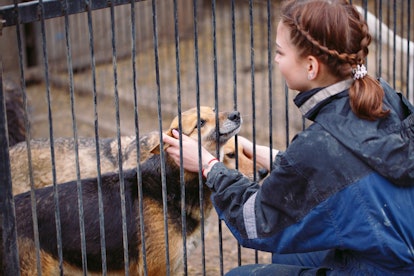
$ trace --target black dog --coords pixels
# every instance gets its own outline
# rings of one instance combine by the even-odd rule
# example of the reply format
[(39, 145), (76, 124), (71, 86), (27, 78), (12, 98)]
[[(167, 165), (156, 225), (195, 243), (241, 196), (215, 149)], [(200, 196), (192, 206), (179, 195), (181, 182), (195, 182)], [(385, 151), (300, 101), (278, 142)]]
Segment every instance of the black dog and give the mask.
[[(123, 185), (125, 193), (126, 226), (128, 243), (129, 271), (131, 275), (142, 275), (144, 270), (140, 226), (144, 227), (147, 270), (149, 275), (167, 275), (164, 221), (164, 208), (167, 212), (169, 255), (172, 275), (176, 273), (180, 267), (183, 256), (181, 185), (180, 169), (167, 153), (162, 164), (159, 145), (152, 151), (154, 154), (140, 164), (140, 177), (135, 169), (123, 171), (123, 178), (121, 179), (118, 172), (109, 173), (102, 176), (102, 192), (107, 268), (109, 273), (124, 275), (125, 271), (124, 261), (121, 194), (120, 189)], [(77, 188), (77, 181), (56, 185), (59, 198), (59, 204), (64, 273), (68, 275), (82, 274), (82, 261)], [(39, 231), (41, 269), (44, 275), (59, 275), (55, 210), (54, 187), (49, 186), (35, 190)], [(100, 274), (102, 269), (99, 214), (98, 181), (97, 177), (81, 180), (84, 217), (87, 263), (88, 273)], [(30, 192), (15, 195), (16, 222), (19, 250), (21, 275), (36, 275), (36, 258), (33, 229)], [(199, 178), (197, 173), (184, 171), (185, 197), (185, 211), (187, 243), (192, 247), (199, 240), (201, 220), (200, 184), (203, 190), (203, 209), (206, 217), (210, 214), (212, 207), (209, 190)], [(215, 118), (214, 113), (202, 117), (203, 124), (200, 128), (202, 145), (213, 153), (216, 147), (222, 148), (225, 143), (240, 130), (241, 120), (239, 112), (221, 112), (219, 118), (219, 129), (212, 127)], [(162, 180), (162, 167), (165, 169), (167, 207), (163, 207)], [(143, 206), (144, 225), (140, 225), (139, 206)], [(142, 203), (138, 196), (138, 183), (142, 183)], [(166, 134), (171, 136), (171, 131), (178, 125), (174, 120)], [(184, 133), (192, 133), (195, 126), (190, 126)], [(219, 138), (216, 143), (217, 130)]]

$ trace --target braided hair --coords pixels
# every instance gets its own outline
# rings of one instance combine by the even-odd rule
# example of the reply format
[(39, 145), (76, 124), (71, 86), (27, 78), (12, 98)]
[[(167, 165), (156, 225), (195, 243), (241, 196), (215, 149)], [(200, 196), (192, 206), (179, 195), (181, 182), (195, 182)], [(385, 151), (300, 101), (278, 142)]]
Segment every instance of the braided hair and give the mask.
[(304, 57), (310, 55), (315, 56), (319, 61), (327, 66), (332, 74), (342, 79), (354, 77), (354, 81), (349, 91), (351, 108), (356, 115), (362, 119), (373, 120), (387, 116), (389, 111), (383, 109), (383, 102), (384, 92), (378, 81), (369, 75), (355, 76), (356, 69), (364, 65), (368, 52), (368, 47), (372, 39), (366, 22), (361, 14), (346, 0), (288, 0), (283, 3), (281, 14), (281, 21), (290, 31), (291, 41), (298, 51), (299, 56)]

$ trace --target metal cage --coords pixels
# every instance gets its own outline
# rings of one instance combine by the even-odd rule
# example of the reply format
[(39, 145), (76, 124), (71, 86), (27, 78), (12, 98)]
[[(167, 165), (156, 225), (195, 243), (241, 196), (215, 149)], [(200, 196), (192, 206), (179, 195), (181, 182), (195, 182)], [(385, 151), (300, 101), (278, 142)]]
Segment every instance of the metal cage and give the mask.
[[(111, 138), (119, 145), (124, 136), (139, 137), (151, 131), (164, 131), (174, 117), (182, 111), (193, 107), (212, 106), (216, 111), (239, 110), (244, 121), (240, 134), (249, 138), (254, 142), (283, 150), (295, 134), (308, 124), (293, 105), (292, 94), (273, 65), (275, 33), (280, 0), (230, 0), (226, 1), (206, 0), (141, 1), (121, 0), (46, 0), (20, 2), (9, 0), (0, 5), (0, 138), (2, 250), (3, 275), (18, 275), (19, 268), (18, 245), (15, 227), (12, 174), (9, 151), (14, 143), (21, 142), (27, 145), (27, 163), (31, 181), (29, 189), (34, 224), (36, 224), (36, 204), (33, 179), (34, 167), (32, 160), (36, 153), (31, 148), (31, 139), (47, 139), (50, 143), (47, 152), (51, 160), (52, 186), (57, 187), (59, 171), (55, 168), (55, 144), (59, 137), (73, 137), (76, 174), (71, 178), (78, 183), (78, 204), (80, 235), (85, 235), (81, 190), (82, 166), (79, 162), (79, 142), (82, 137), (90, 137), (94, 139)], [(413, 102), (413, 59), (414, 53), (411, 24), (413, 9), (410, 0), (353, 0), (362, 9), (374, 38), (367, 63), (370, 75), (381, 76), (402, 92)], [(186, 228), (182, 228), (183, 248), (181, 272), (186, 275), (222, 275), (231, 268), (245, 263), (270, 262), (270, 254), (241, 248), (216, 217), (206, 218), (200, 213), (203, 222), (210, 219), (210, 226), (200, 230), (200, 245), (195, 249), (197, 253), (187, 254)], [(59, 264), (62, 269), (61, 240), (59, 234), (62, 228), (59, 216), (59, 207), (55, 209)], [(105, 230), (101, 228), (102, 273), (106, 274), (107, 253), (105, 249)], [(86, 243), (82, 237), (82, 272), (87, 273)], [(167, 275), (170, 274), (168, 229), (165, 229)], [(122, 212), (123, 239), (127, 240), (125, 205)], [(96, 154), (97, 179), (101, 179), (101, 155)], [(122, 179), (122, 158), (118, 145), (116, 157)], [(128, 268), (128, 244), (124, 244), (124, 267)], [(35, 238), (37, 263), (39, 269), (39, 241)], [(168, 191), (163, 189), (163, 205), (167, 205)], [(121, 188), (120, 203), (125, 204), (125, 191)], [(58, 206), (59, 196), (56, 187), (54, 199)], [(13, 131), (23, 133), (23, 137), (13, 137)], [(147, 263), (144, 245), (141, 259)], [(12, 118), (8, 109), (15, 111), (17, 118)], [(95, 143), (94, 151), (100, 153), (99, 143)], [(8, 107), (12, 102), (17, 103), (17, 107)], [(34, 234), (39, 231), (35, 225)], [(104, 218), (99, 214), (101, 223)]]

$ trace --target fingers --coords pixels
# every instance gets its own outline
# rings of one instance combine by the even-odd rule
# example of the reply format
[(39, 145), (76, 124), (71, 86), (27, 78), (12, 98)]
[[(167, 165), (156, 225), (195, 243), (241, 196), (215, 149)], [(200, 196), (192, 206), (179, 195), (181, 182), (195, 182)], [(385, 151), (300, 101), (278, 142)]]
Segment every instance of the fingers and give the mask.
[(250, 158), (252, 158), (253, 152), (253, 143), (251, 141), (244, 137), (240, 136), (238, 136), (238, 141), (242, 147), (243, 149), (244, 154)]
[(163, 142), (172, 146), (178, 146), (178, 131), (174, 130), (173, 129), (172, 133), (174, 137), (172, 137), (163, 133), (162, 136)]
[(177, 129), (173, 129), (172, 131), (172, 135), (176, 138), (179, 138), (179, 133)]

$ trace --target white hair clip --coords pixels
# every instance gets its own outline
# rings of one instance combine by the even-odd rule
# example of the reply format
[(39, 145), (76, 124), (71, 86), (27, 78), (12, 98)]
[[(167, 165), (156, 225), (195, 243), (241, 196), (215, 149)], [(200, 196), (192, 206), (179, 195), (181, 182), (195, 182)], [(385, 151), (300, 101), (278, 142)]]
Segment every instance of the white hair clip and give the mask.
[(357, 65), (356, 68), (352, 69), (353, 78), (354, 80), (361, 79), (366, 76), (368, 72), (367, 71), (366, 67), (362, 64), (361, 65)]

